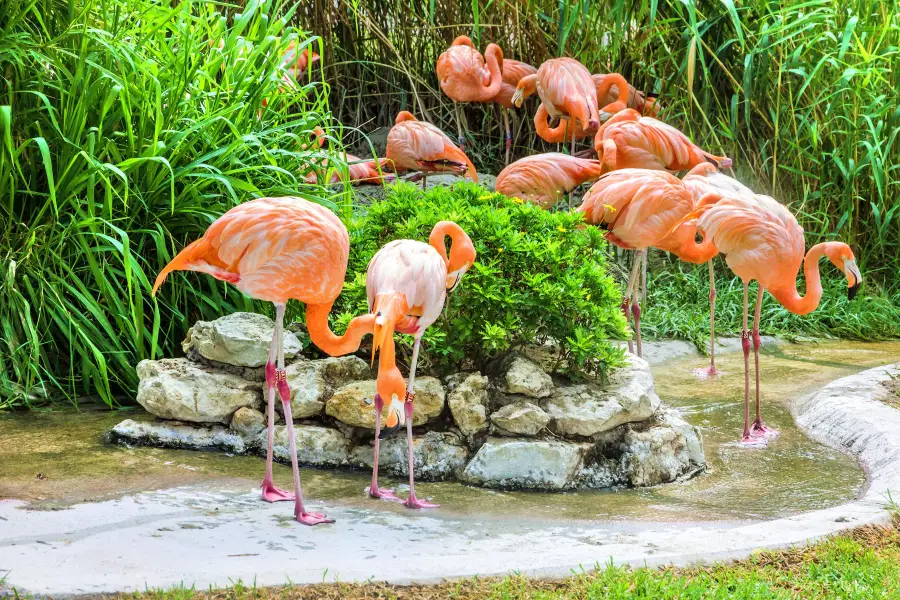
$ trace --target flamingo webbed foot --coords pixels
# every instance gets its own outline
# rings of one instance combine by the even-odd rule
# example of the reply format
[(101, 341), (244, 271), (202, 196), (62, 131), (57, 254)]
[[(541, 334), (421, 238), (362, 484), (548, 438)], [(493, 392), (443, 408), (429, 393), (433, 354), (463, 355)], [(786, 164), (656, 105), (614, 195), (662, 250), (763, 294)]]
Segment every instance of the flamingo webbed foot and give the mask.
[(271, 479), (264, 479), (261, 486), (262, 492), (262, 499), (267, 502), (271, 503), (285, 501), (295, 501), (295, 494), (281, 489), (275, 486)]
[(692, 371), (694, 375), (700, 378), (712, 378), (724, 375), (724, 373), (713, 366), (702, 368), (697, 368)]
[(396, 496), (393, 489), (380, 488), (376, 486), (367, 486), (365, 492), (370, 498), (396, 502), (402, 502), (402, 499)]
[(776, 437), (780, 434), (778, 431), (765, 425), (762, 421), (758, 419), (751, 425), (751, 436), (758, 438), (769, 438)]
[(298, 522), (305, 525), (312, 526), (320, 524), (328, 524), (336, 522), (322, 513), (310, 512), (295, 510), (295, 517)]
[(412, 509), (430, 509), (439, 508), (441, 505), (421, 500), (420, 500), (413, 494), (402, 504), (406, 507)]
[(767, 442), (765, 438), (755, 437), (751, 434), (742, 437), (740, 441), (740, 446), (746, 448), (761, 448), (767, 446)]

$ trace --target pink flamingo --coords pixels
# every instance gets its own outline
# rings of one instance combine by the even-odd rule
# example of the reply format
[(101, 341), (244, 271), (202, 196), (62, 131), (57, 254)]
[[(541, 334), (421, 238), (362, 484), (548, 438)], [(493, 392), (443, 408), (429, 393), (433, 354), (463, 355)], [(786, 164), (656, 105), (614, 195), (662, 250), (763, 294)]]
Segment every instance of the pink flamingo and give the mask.
[[(649, 110), (654, 106), (652, 101), (645, 101), (643, 93), (636, 90), (618, 73), (592, 75), (592, 79), (596, 87), (598, 105), (603, 107), (600, 111), (601, 121), (605, 121), (613, 115), (627, 108), (635, 108), (642, 111), (645, 107)], [(560, 143), (566, 141), (573, 141), (572, 136), (577, 139), (593, 136), (592, 132), (582, 127), (577, 121), (573, 123), (560, 121), (555, 127), (551, 126), (548, 121), (550, 115), (542, 103), (538, 108), (534, 118), (534, 124), (538, 136), (548, 143)], [(627, 88), (627, 92), (620, 91)]]
[(423, 173), (421, 188), (425, 189), (427, 174), (445, 172), (464, 174), (477, 183), (477, 173), (473, 164), (461, 149), (456, 146), (445, 133), (430, 123), (419, 121), (410, 112), (402, 111), (396, 117), (395, 124), (388, 133), (386, 156), (395, 168)]
[(495, 188), (497, 192), (533, 202), (544, 208), (549, 208), (555, 205), (563, 194), (569, 193), (583, 183), (599, 178), (603, 172), (602, 164), (596, 160), (586, 159), (559, 153), (545, 153), (523, 158), (504, 168), (497, 177)]

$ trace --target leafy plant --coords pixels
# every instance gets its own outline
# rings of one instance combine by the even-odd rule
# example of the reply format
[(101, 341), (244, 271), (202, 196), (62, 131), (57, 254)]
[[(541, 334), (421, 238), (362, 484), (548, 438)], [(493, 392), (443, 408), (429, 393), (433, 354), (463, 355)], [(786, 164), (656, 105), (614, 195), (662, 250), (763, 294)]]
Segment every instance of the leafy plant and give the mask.
[[(402, 238), (426, 241), (434, 224), (441, 220), (454, 220), (470, 235), (479, 256), (459, 287), (449, 295), (443, 316), (427, 331), (424, 339), (427, 349), (420, 358), (423, 369), (443, 373), (474, 366), (480, 368), (503, 353), (526, 343), (559, 342), (560, 369), (572, 373), (584, 371), (599, 376), (621, 361), (623, 353), (606, 340), (624, 337), (624, 319), (620, 310), (621, 293), (605, 269), (607, 244), (597, 228), (583, 227), (580, 215), (547, 212), (534, 205), (491, 193), (474, 184), (461, 183), (451, 188), (433, 188), (424, 194), (418, 187), (403, 183), (390, 188), (384, 201), (373, 204), (365, 215), (348, 221), (351, 249), (348, 272), (357, 274), (346, 286), (336, 306), (339, 322), (344, 326), (352, 316), (366, 310), (365, 273), (369, 261), (381, 246), (392, 240)], [(397, 336), (407, 351), (412, 350), (410, 336)]]

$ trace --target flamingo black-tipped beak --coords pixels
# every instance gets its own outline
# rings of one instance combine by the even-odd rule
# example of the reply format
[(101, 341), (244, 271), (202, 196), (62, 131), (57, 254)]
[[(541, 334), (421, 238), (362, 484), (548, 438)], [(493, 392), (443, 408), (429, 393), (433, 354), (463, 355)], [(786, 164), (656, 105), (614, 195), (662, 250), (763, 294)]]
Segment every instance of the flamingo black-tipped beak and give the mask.
[(391, 427), (382, 427), (379, 435), (379, 439), (385, 439), (389, 437), (398, 431), (401, 427), (398, 421), (398, 424)]
[(860, 285), (860, 281), (855, 274), (852, 274), (854, 278), (853, 284), (848, 287), (848, 300), (851, 301), (856, 297)]

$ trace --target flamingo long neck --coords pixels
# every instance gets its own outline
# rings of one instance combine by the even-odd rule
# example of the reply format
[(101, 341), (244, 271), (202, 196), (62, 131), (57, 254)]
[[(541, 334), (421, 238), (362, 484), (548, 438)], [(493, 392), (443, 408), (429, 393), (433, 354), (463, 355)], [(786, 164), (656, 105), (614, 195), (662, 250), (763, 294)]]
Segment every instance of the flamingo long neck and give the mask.
[(484, 90), (486, 98), (492, 100), (500, 91), (503, 83), (502, 70), (503, 55), (500, 47), (495, 44), (490, 44), (485, 52), (486, 65), (490, 76), (490, 83)]
[(681, 261), (697, 264), (705, 263), (712, 259), (718, 252), (710, 236), (705, 236), (701, 243), (696, 242), (697, 227), (695, 223), (681, 225), (657, 245), (658, 248), (674, 253)]
[(796, 279), (788, 286), (776, 289), (768, 289), (779, 303), (793, 313), (803, 315), (810, 313), (818, 307), (823, 292), (819, 268), (819, 260), (825, 253), (827, 242), (814, 245), (807, 253), (804, 260), (804, 274), (806, 282), (806, 296), (800, 296), (796, 284)]
[(451, 239), (451, 253), (454, 240), (454, 237), (460, 233), (446, 223), (439, 223), (432, 231), (429, 237), (429, 244), (440, 254), (444, 261), (445, 265), (449, 265), (449, 259), (445, 243), (445, 238), (449, 236)]
[(338, 336), (329, 329), (328, 318), (333, 302), (325, 304), (308, 304), (306, 311), (306, 321), (311, 341), (323, 351), (331, 356), (341, 356), (358, 350), (361, 341), (364, 336), (374, 332), (375, 316), (371, 314), (363, 315), (352, 319), (344, 335)]
[(537, 92), (537, 74), (532, 74), (522, 78), (517, 86), (517, 87), (522, 89), (522, 96), (523, 100), (526, 99)]
[(621, 104), (620, 111), (627, 107), (629, 96), (629, 85), (627, 81), (621, 74), (615, 73), (610, 73), (605, 75), (600, 84), (596, 87), (598, 100), (601, 101), (606, 98), (613, 86), (617, 86), (618, 96), (618, 100)]

